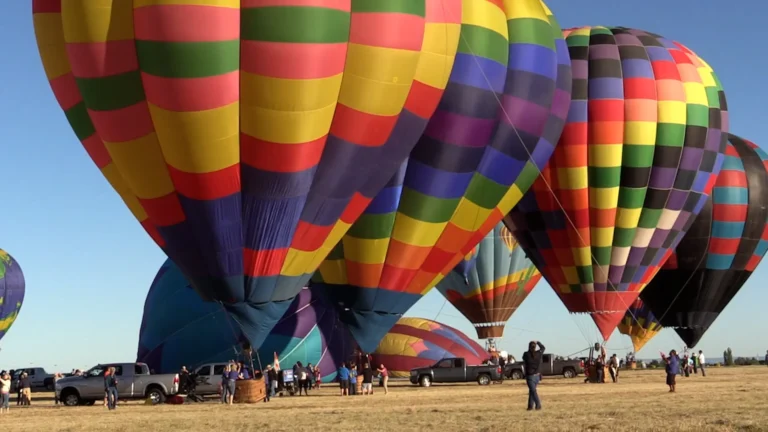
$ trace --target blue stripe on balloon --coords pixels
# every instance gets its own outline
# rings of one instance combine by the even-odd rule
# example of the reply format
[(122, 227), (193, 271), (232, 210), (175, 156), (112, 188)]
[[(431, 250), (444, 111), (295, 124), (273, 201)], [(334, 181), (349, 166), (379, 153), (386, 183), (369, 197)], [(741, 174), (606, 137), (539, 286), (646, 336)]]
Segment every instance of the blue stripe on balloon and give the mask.
[(449, 80), (450, 82), (455, 83), (462, 84), (501, 94), (503, 91), (507, 70), (505, 66), (493, 60), (459, 52), (456, 56)]
[(397, 210), (403, 186), (394, 186), (385, 188), (380, 191), (370, 203), (364, 213), (371, 214), (382, 214), (391, 213)]
[(711, 231), (711, 237), (715, 238), (730, 239), (734, 239), (741, 238), (744, 228), (744, 222), (733, 222), (717, 221), (713, 221)]
[(406, 177), (407, 187), (425, 195), (445, 199), (453, 199), (462, 197), (465, 193), (474, 173), (470, 172), (458, 173), (441, 170), (414, 160), (410, 158), (409, 165), (408, 176)]
[(567, 117), (567, 123), (582, 123), (587, 121), (588, 117), (588, 104), (587, 100), (572, 100), (570, 106)]
[(718, 187), (713, 190), (712, 196), (715, 203), (719, 203), (737, 205), (747, 205), (749, 201), (748, 189), (741, 187)]
[(734, 170), (732, 171), (745, 172), (744, 167), (741, 159), (737, 156), (725, 155), (722, 167), (721, 166), (721, 171)]
[(768, 252), (768, 241), (764, 240), (761, 239), (758, 243), (758, 244), (755, 250), (754, 255), (762, 257), (763, 256)]
[(502, 185), (512, 185), (525, 165), (526, 161), (521, 161), (511, 157), (501, 152), (491, 146), (485, 148), (485, 153), (477, 169), (478, 173)]
[(651, 64), (648, 60), (642, 59), (625, 59), (621, 61), (623, 78), (625, 79), (632, 78), (643, 78), (654, 79), (655, 77)]
[(734, 259), (734, 255), (725, 255), (721, 254), (709, 253), (707, 256), (706, 268), (713, 270), (726, 270), (730, 269)]
[(509, 54), (508, 69), (510, 70), (531, 72), (549, 78), (554, 81), (557, 76), (557, 58), (551, 49), (545, 46), (529, 44), (509, 44)]
[(624, 99), (624, 81), (620, 78), (590, 78), (588, 81), (588, 99), (592, 100), (599, 99)]

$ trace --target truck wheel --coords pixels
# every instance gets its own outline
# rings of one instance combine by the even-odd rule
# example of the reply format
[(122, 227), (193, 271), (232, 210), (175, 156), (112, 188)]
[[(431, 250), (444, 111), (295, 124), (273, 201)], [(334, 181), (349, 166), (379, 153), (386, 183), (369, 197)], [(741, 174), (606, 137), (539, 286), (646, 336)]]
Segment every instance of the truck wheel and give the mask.
[(82, 402), (77, 392), (73, 390), (66, 390), (61, 393), (61, 401), (63, 405), (71, 407), (80, 405)]
[(164, 392), (160, 388), (156, 387), (150, 387), (147, 391), (147, 398), (151, 400), (152, 405), (156, 405), (164, 403), (166, 398)]
[(485, 374), (481, 374), (483, 375), (479, 375), (477, 379), (478, 384), (483, 386), (488, 385), (491, 383), (491, 379), (489, 375)]
[(514, 370), (511, 374), (511, 378), (514, 380), (519, 380), (523, 378), (523, 374), (522, 371), (518, 370)]
[(431, 385), (431, 378), (427, 375), (423, 375), (425, 376), (420, 377), (419, 383), (421, 387), (430, 387)]
[(564, 369), (563, 374), (564, 378), (574, 378), (575, 376), (575, 372), (573, 369), (567, 368), (569, 369)]

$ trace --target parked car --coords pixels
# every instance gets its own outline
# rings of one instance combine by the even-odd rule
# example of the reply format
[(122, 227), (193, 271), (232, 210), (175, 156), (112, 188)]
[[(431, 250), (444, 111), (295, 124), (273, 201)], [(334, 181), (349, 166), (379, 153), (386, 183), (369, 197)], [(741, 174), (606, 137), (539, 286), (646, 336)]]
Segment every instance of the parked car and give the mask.
[(48, 373), (44, 368), (38, 367), (33, 367), (29, 368), (15, 369), (13, 379), (15, 390), (15, 382), (21, 374), (21, 373), (26, 372), (29, 378), (31, 387), (33, 389), (41, 389), (46, 387), (46, 380), (49, 379), (52, 381), (53, 375)]
[(464, 358), (447, 358), (439, 361), (434, 365), (430, 367), (412, 369), (410, 372), (410, 382), (413, 384), (418, 384), (423, 387), (428, 387), (433, 383), (454, 383), (471, 382), (475, 381), (481, 385), (488, 385), (493, 381), (497, 381), (501, 379), (502, 367), (494, 365), (489, 365), (467, 366)]
[(178, 390), (178, 374), (170, 374), (152, 375), (146, 363), (112, 363), (97, 365), (87, 371), (81, 376), (72, 376), (60, 379), (55, 385), (55, 391), (60, 400), (67, 406), (86, 405), (93, 405), (96, 401), (103, 400), (105, 395), (104, 382), (104, 376), (107, 369), (114, 366), (118, 382), (118, 399), (151, 399), (153, 404), (158, 404), (164, 402), (167, 396), (176, 394)]
[[(563, 360), (557, 359), (557, 356), (553, 354), (544, 354), (541, 367), (539, 370), (542, 376), (562, 376), (566, 378), (573, 378), (584, 373), (584, 361), (579, 359), (569, 360)], [(523, 362), (508, 363), (504, 369), (504, 376), (509, 379), (521, 379), (525, 377), (524, 365)]]

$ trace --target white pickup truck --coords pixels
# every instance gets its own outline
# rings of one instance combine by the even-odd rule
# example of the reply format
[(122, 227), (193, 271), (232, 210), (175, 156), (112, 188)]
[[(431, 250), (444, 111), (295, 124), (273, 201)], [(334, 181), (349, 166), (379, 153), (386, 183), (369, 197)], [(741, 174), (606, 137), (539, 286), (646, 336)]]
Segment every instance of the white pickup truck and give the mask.
[(67, 406), (92, 405), (97, 401), (103, 400), (105, 395), (104, 376), (107, 369), (114, 366), (118, 383), (118, 399), (151, 399), (153, 404), (158, 404), (164, 402), (167, 396), (176, 394), (178, 390), (179, 379), (177, 374), (170, 374), (152, 375), (146, 363), (112, 363), (110, 364), (100, 364), (88, 370), (81, 376), (72, 376), (58, 380), (55, 385), (55, 391), (60, 400)]

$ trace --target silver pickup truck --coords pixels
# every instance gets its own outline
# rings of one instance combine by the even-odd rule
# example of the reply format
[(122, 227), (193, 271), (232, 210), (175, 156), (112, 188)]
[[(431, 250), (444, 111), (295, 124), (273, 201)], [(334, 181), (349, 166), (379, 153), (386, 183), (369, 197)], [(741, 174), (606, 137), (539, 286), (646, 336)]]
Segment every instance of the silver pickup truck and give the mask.
[(148, 366), (144, 363), (112, 363), (110, 364), (100, 364), (87, 371), (81, 376), (75, 376), (59, 379), (55, 385), (55, 391), (60, 400), (67, 406), (92, 405), (97, 401), (103, 400), (105, 396), (104, 375), (108, 367), (114, 367), (118, 382), (118, 399), (141, 399), (150, 398), (155, 405), (164, 402), (167, 396), (175, 394), (178, 390), (178, 374), (151, 375)]

